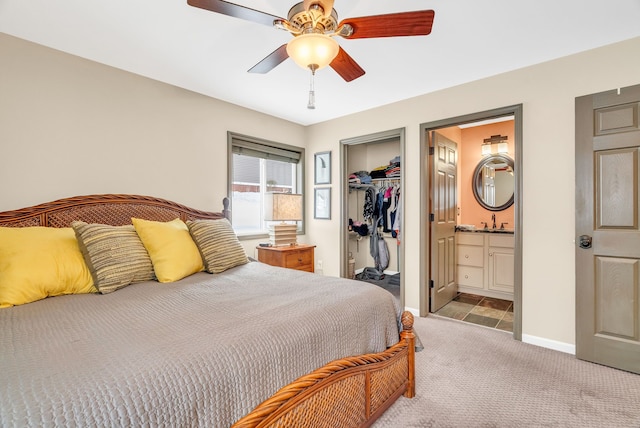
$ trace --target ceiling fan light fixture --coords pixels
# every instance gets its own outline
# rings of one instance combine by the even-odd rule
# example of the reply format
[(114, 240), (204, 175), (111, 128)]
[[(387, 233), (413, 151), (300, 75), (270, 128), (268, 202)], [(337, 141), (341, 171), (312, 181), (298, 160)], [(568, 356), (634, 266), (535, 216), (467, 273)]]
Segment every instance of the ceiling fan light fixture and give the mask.
[(306, 33), (295, 37), (287, 44), (286, 50), (289, 57), (293, 59), (296, 64), (305, 69), (315, 66), (314, 69), (320, 69), (330, 64), (337, 55), (339, 51), (339, 45), (333, 38), (327, 35), (319, 33)]

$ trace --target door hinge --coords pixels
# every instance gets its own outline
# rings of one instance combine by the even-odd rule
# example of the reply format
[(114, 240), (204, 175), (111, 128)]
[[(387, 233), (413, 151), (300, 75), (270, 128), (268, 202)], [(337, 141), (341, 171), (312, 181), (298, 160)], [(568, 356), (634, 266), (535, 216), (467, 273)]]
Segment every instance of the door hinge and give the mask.
[(429, 155), (434, 155), (434, 147), (429, 147)]
[(429, 219), (432, 223), (435, 219), (434, 213), (430, 213), (429, 215)]
[(434, 287), (434, 282), (433, 280), (429, 280), (429, 286), (432, 290)]

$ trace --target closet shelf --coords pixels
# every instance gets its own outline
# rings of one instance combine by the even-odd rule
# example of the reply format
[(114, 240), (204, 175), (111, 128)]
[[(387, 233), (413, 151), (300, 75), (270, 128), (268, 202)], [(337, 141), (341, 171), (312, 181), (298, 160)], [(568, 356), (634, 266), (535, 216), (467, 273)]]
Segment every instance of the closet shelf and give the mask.
[(360, 189), (377, 188), (378, 186), (374, 184), (365, 184), (349, 183), (349, 189)]
[[(369, 238), (370, 236), (371, 235), (367, 235), (363, 236), (358, 233), (354, 231), (348, 231), (348, 235), (349, 239), (355, 240), (359, 240), (363, 238)], [(380, 232), (380, 235), (384, 238), (393, 239), (397, 239), (393, 237), (393, 235), (389, 232)]]
[(355, 183), (348, 183), (349, 189), (356, 189), (354, 190), (373, 188), (379, 188), (381, 184), (387, 183), (400, 184), (401, 180), (399, 177), (395, 177), (391, 178), (378, 178), (372, 179), (372, 184), (366, 183), (367, 184)]
[(348, 238), (352, 240), (359, 240), (363, 238), (363, 236), (356, 232), (352, 231), (348, 231)]

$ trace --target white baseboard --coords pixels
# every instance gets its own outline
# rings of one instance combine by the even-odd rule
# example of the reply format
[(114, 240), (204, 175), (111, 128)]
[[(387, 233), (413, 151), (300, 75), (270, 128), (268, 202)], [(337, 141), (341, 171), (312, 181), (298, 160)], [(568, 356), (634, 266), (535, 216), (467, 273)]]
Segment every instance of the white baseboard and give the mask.
[(410, 312), (415, 317), (419, 317), (420, 312), (419, 310), (414, 308), (408, 307), (405, 306), (405, 310)]
[(522, 334), (522, 342), (546, 348), (570, 354), (575, 355), (575, 345), (570, 344), (553, 340), (524, 334)]

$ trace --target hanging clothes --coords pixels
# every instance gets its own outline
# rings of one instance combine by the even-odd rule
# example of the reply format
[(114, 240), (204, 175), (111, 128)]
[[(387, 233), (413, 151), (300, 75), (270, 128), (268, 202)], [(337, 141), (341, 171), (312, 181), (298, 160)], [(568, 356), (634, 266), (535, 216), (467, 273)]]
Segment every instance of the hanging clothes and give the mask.
[(398, 204), (399, 192), (400, 188), (396, 185), (391, 188), (391, 195), (390, 199), (391, 203), (388, 212), (388, 222), (390, 226), (391, 230), (391, 234), (393, 238), (397, 238), (397, 233), (393, 226), (394, 225), (397, 212)]
[(393, 187), (389, 186), (382, 190), (383, 195), (382, 210), (381, 214), (382, 218), (383, 233), (389, 233), (392, 231), (391, 228), (393, 223), (390, 220), (390, 210), (392, 205), (393, 193)]
[(373, 219), (375, 212), (376, 194), (375, 189), (372, 187), (366, 189), (365, 194), (363, 209), (363, 221), (370, 221)]
[(398, 193), (397, 208), (395, 213), (395, 217), (392, 229), (396, 232), (396, 237), (398, 245), (400, 245), (401, 237), (401, 217), (402, 205), (400, 202), (400, 198), (401, 196), (399, 191)]
[(390, 258), (389, 251), (387, 244), (385, 240), (381, 235), (378, 228), (375, 228), (370, 236), (370, 254), (374, 260), (375, 268), (379, 273), (383, 273), (386, 268), (388, 267)]
[(382, 225), (384, 216), (383, 210), (384, 202), (384, 189), (380, 188), (377, 193), (376, 196), (375, 217), (377, 217), (373, 223), (374, 227), (378, 227)]

